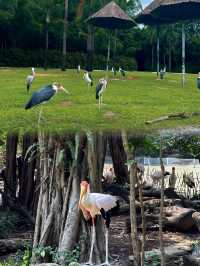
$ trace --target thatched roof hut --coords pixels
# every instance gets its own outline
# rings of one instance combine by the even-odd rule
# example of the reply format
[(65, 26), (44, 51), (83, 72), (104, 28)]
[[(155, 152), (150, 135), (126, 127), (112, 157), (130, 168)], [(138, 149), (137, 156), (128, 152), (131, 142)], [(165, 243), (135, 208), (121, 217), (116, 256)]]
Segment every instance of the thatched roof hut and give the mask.
[[(155, 0), (147, 6), (139, 15), (135, 20), (139, 23), (151, 24), (166, 23), (172, 23), (179, 22), (185, 20), (190, 20), (199, 19), (200, 17), (200, 0)], [(156, 21), (155, 22), (157, 23), (150, 23), (152, 22)]]
[(136, 23), (113, 1), (111, 1), (110, 3), (105, 6), (97, 12), (88, 18), (87, 22), (92, 24), (95, 26), (110, 29), (125, 29), (133, 27), (135, 24)]

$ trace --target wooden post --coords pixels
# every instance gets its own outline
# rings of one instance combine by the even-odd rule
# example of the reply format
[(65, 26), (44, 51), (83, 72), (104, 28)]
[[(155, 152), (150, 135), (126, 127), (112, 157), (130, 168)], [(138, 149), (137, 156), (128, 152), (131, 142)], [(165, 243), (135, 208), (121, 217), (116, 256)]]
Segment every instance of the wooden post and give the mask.
[(159, 77), (160, 67), (160, 41), (159, 34), (160, 30), (158, 25), (157, 27), (157, 77)]
[(185, 25), (183, 22), (182, 27), (182, 85), (184, 88), (185, 82)]
[(160, 266), (165, 266), (165, 252), (164, 248), (163, 233), (163, 224), (164, 206), (164, 188), (165, 190), (164, 183), (164, 171), (165, 171), (163, 162), (162, 157), (163, 140), (161, 138), (160, 143), (160, 163), (162, 175), (161, 184), (161, 194), (160, 209), (159, 226), (159, 240), (160, 244), (161, 262)]

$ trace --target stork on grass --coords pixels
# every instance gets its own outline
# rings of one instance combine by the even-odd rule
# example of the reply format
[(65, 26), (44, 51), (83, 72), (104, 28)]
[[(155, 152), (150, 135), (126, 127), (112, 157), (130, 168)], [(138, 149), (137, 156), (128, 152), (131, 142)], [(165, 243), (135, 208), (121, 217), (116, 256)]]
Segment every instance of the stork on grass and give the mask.
[(101, 78), (99, 81), (99, 82), (96, 87), (96, 98), (99, 102), (99, 110), (101, 110), (101, 106), (103, 103), (103, 94), (105, 90), (107, 87), (107, 80), (105, 78)]
[(83, 79), (84, 77), (84, 79), (87, 83), (88, 87), (88, 89), (90, 85), (92, 88), (93, 84), (93, 79), (91, 75), (88, 71), (85, 71), (84, 74)]
[(81, 70), (81, 68), (80, 63), (77, 67), (77, 73), (79, 74)]
[(80, 190), (79, 208), (83, 211), (82, 212), (84, 217), (86, 221), (88, 221), (92, 218), (92, 233), (91, 248), (90, 253), (89, 260), (87, 264), (92, 265), (93, 265), (92, 260), (93, 248), (94, 250), (95, 236), (95, 217), (98, 215), (102, 215), (103, 219), (105, 220), (106, 230), (105, 239), (106, 237), (106, 258), (105, 263), (101, 264), (104, 265), (110, 265), (108, 259), (108, 232), (111, 220), (110, 214), (109, 211), (110, 210), (117, 205), (117, 198), (113, 196), (107, 194), (95, 193), (90, 193), (89, 183), (86, 181), (82, 181), (80, 185), (81, 192)]
[(35, 78), (35, 70), (36, 69), (32, 68), (32, 74), (28, 75), (26, 79), (27, 93), (29, 93), (29, 91)]
[[(54, 98), (52, 97), (59, 91), (63, 91), (67, 94), (71, 94), (59, 83), (55, 82), (53, 84), (49, 85), (47, 85), (43, 87), (37, 91), (33, 93), (30, 99), (26, 105), (25, 108), (27, 110), (33, 108), (33, 107), (38, 105), (43, 104), (51, 100), (50, 99)], [(42, 114), (42, 105), (41, 105), (40, 114), (39, 112), (38, 126), (39, 126)]]
[(119, 71), (121, 74), (124, 79), (126, 75), (125, 73), (125, 70), (121, 67), (119, 67)]

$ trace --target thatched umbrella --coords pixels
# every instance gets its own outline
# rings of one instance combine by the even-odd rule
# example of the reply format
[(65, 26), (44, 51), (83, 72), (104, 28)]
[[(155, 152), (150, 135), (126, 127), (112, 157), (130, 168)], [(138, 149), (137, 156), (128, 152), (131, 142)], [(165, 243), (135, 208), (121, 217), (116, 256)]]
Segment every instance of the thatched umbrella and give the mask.
[(161, 19), (169, 22), (170, 23), (182, 22), (182, 83), (184, 86), (185, 80), (185, 26), (184, 21), (198, 19), (200, 18), (200, 0), (155, 0), (145, 9), (150, 10), (152, 16), (156, 19)]
[(167, 21), (165, 21), (159, 18), (154, 17), (151, 13), (151, 11), (154, 5), (154, 1), (144, 9), (135, 19), (136, 22), (140, 24), (140, 23), (143, 24), (151, 26), (156, 26), (157, 30), (157, 76), (159, 76), (160, 68), (160, 44), (159, 31), (160, 25), (167, 24)]
[[(87, 19), (87, 22), (93, 24), (94, 26), (103, 28), (111, 30), (122, 29), (128, 29), (136, 25), (134, 21), (113, 1), (110, 2), (110, 3), (106, 5), (101, 9)], [(108, 51), (107, 64), (107, 68), (108, 70), (108, 66), (110, 57), (110, 44), (111, 34), (109, 34)]]

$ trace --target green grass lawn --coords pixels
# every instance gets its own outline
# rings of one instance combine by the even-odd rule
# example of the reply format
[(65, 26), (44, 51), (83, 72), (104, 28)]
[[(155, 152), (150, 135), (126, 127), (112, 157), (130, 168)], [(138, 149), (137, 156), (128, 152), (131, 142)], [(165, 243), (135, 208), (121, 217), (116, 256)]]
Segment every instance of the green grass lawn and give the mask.
[[(168, 121), (163, 122), (151, 125), (145, 125), (145, 121), (164, 115), (171, 113), (184, 111), (190, 113), (194, 111), (200, 111), (200, 91), (198, 91), (196, 84), (196, 75), (187, 75), (185, 88), (181, 86), (181, 74), (167, 74), (164, 80), (157, 80), (155, 73), (139, 72), (129, 72), (127, 75), (127, 80), (109, 80), (108, 88), (104, 95), (104, 104), (100, 113), (95, 97), (95, 88), (99, 78), (103, 76), (105, 72), (95, 71), (93, 74), (94, 80), (94, 86), (88, 89), (83, 77), (83, 73), (77, 74), (75, 70), (69, 70), (65, 72), (58, 70), (51, 70), (45, 71), (41, 69), (36, 69), (36, 78), (33, 84), (31, 93), (44, 85), (57, 81), (63, 84), (65, 88), (69, 90), (72, 95), (69, 96), (61, 92), (56, 95), (52, 100), (43, 107), (43, 114), (48, 121), (40, 126), (42, 130), (50, 130), (56, 132), (68, 130), (72, 131), (83, 130), (109, 130), (124, 129), (145, 132), (163, 128), (168, 128), (191, 125), (199, 126), (200, 117), (196, 116), (189, 119)], [(1, 130), (7, 130), (33, 131), (37, 129), (38, 115), (32, 110), (25, 110), (24, 107), (30, 96), (26, 94), (25, 79), (30, 72), (30, 68), (24, 69), (19, 68), (15, 69), (0, 69), (0, 112)]]

